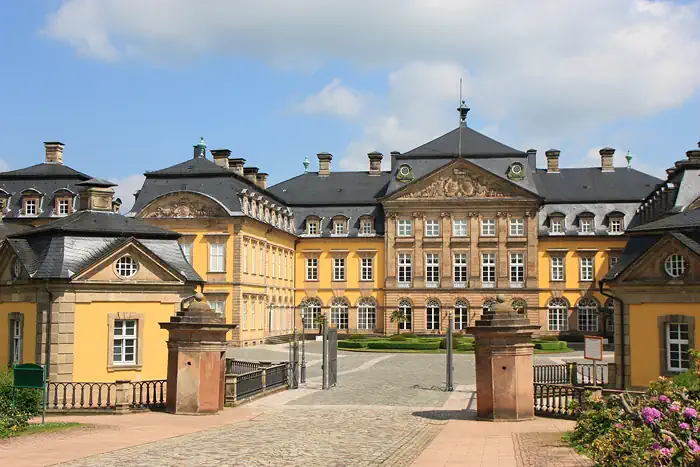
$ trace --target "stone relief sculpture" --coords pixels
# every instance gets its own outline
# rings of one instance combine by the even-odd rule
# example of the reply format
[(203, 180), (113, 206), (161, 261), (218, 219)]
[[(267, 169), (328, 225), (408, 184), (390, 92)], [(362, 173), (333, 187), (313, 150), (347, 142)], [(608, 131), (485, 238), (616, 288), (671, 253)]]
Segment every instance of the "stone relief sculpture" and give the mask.
[(215, 217), (225, 215), (224, 211), (218, 207), (213, 207), (208, 203), (185, 196), (176, 197), (169, 197), (161, 201), (155, 206), (150, 207), (142, 217), (145, 218), (186, 218)]
[(427, 186), (414, 192), (405, 195), (405, 198), (422, 198), (427, 199), (434, 198), (454, 198), (477, 197), (505, 197), (506, 194), (489, 188), (484, 182), (483, 177), (475, 177), (465, 173), (458, 173), (454, 177), (442, 176)]

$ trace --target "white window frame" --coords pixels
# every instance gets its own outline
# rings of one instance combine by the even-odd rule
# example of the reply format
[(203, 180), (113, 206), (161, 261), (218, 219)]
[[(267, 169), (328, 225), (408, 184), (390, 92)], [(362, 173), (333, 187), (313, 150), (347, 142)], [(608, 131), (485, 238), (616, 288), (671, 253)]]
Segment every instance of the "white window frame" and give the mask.
[(425, 227), (424, 229), (426, 237), (440, 237), (440, 219), (426, 219), (425, 223)]
[(257, 247), (253, 244), (251, 244), (251, 274), (256, 274), (256, 253)]
[(400, 237), (413, 237), (413, 219), (397, 219), (397, 235)]
[[(665, 322), (666, 344), (666, 369), (670, 372), (684, 372), (690, 368), (690, 364), (688, 352), (690, 345), (690, 328), (689, 323)], [(678, 358), (672, 358), (673, 352), (678, 354)], [(683, 339), (682, 337), (685, 332), (687, 338)], [(679, 364), (673, 365), (675, 359)]]
[(468, 219), (453, 219), (452, 227), (453, 229), (453, 237), (468, 237)]
[(360, 223), (360, 234), (363, 235), (371, 235), (374, 233), (373, 230), (373, 224), (372, 220), (367, 219), (363, 219)]
[(57, 205), (58, 215), (67, 215), (69, 214), (70, 206), (70, 202), (68, 198), (60, 198), (59, 197)]
[(265, 269), (264, 264), (265, 266), (265, 260), (264, 249), (262, 245), (260, 245), (259, 248), (259, 270), (258, 274), (262, 276), (265, 275)]
[(453, 258), (453, 286), (456, 288), (465, 288), (468, 282), (468, 275), (469, 259), (467, 253), (454, 253)]
[(469, 305), (466, 301), (462, 300), (455, 301), (454, 312), (454, 330), (462, 330), (466, 329), (469, 325)]
[(337, 219), (333, 220), (333, 235), (347, 235), (347, 220), (345, 219)]
[(429, 300), (426, 304), (426, 330), (440, 330), (440, 304), (435, 300)]
[(129, 255), (124, 255), (117, 260), (115, 264), (115, 270), (118, 276), (125, 279), (130, 278), (136, 275), (139, 269), (139, 265), (138, 261)]
[(491, 288), (495, 287), (496, 281), (496, 253), (491, 252), (481, 253), (481, 275), (482, 287), (487, 288)]
[(399, 310), (406, 316), (407, 320), (406, 322), (398, 322), (398, 330), (412, 330), (412, 305), (410, 301), (404, 299), (399, 302)]
[(307, 235), (314, 236), (320, 235), (320, 230), (319, 221), (316, 219), (311, 219), (307, 220)]
[(525, 278), (525, 254), (521, 252), (509, 252), (509, 270), (510, 286), (520, 288), (524, 286)]
[(221, 315), (225, 315), (225, 306), (226, 302), (223, 300), (211, 300), (213, 301), (208, 301), (208, 304), (211, 309), (215, 312)]
[(23, 321), (19, 316), (15, 317), (10, 320), (11, 327), (10, 331), (11, 345), (11, 355), (9, 356), (11, 365), (22, 363), (23, 332)]
[(316, 329), (316, 325), (313, 320), (321, 315), (321, 305), (319, 301), (315, 300), (307, 300), (301, 303), (302, 315), (302, 325), (305, 330), (311, 330)]
[(209, 272), (216, 273), (221, 273), (226, 272), (225, 266), (226, 252), (226, 244), (221, 241), (210, 241), (209, 244)]
[[(136, 365), (138, 357), (138, 320), (134, 319), (121, 319), (119, 320), (114, 320), (113, 341), (113, 355), (112, 362), (114, 366), (123, 365)], [(131, 359), (127, 359), (127, 348), (131, 348)], [(134, 330), (132, 334), (127, 333), (130, 329)], [(119, 352), (116, 351), (119, 347)]]
[[(188, 263), (192, 266), (193, 260), (193, 242), (181, 242), (180, 245), (183, 255)], [(244, 264), (245, 266), (245, 261)]]
[(548, 318), (548, 331), (568, 331), (568, 305), (564, 299), (552, 299), (547, 306)]
[(677, 254), (673, 254), (668, 256), (664, 262), (664, 270), (669, 276), (673, 278), (677, 278), (682, 276), (686, 274), (687, 270), (687, 262), (686, 258), (682, 255)]
[(624, 233), (624, 218), (620, 216), (614, 216), (609, 218), (609, 233), (613, 235), (619, 235)]
[(510, 219), (509, 224), (509, 235), (517, 237), (524, 236), (525, 234), (525, 222), (524, 218), (519, 218), (515, 217)]
[[(28, 199), (24, 200), (24, 214), (28, 216), (33, 216), (37, 215), (38, 207), (38, 200), (34, 198), (30, 198), (32, 199)], [(31, 213), (30, 210), (30, 205), (31, 207)]]
[(335, 325), (337, 329), (349, 329), (349, 308), (347, 302), (343, 299), (334, 299), (331, 304), (331, 315), (330, 324)]
[(579, 218), (579, 233), (583, 235), (590, 235), (594, 234), (595, 228), (594, 222), (594, 218), (589, 216)]
[(306, 281), (319, 281), (319, 259), (315, 257), (313, 258), (306, 258)]
[(550, 216), (550, 228), (549, 230), (551, 235), (564, 235), (566, 228), (565, 221), (565, 217), (556, 215), (558, 216)]
[(373, 257), (360, 257), (361, 274), (360, 279), (362, 281), (374, 281), (373, 270)]
[(243, 307), (241, 321), (241, 326), (242, 330), (247, 330), (248, 326), (247, 327), (248, 321), (247, 323), (248, 313), (248, 301), (246, 298), (243, 302)]
[(333, 281), (346, 281), (346, 258), (333, 258)]
[(481, 220), (481, 237), (496, 237), (496, 218), (485, 218)]
[(358, 329), (363, 330), (376, 330), (376, 305), (374, 300), (365, 298), (366, 299), (361, 299), (358, 305)]
[(577, 305), (577, 328), (579, 331), (590, 332), (598, 332), (599, 328), (599, 312), (598, 314), (599, 307), (595, 300), (587, 298), (582, 298)]
[(412, 281), (412, 255), (409, 253), (397, 253), (397, 277), (398, 287), (403, 288), (410, 288)]
[(439, 253), (425, 253), (426, 287), (431, 288), (438, 288), (440, 284), (440, 257)]
[(593, 256), (579, 256), (579, 270), (580, 274), (579, 279), (582, 282), (590, 282), (594, 281), (595, 273), (595, 262)]
[(565, 281), (565, 257), (562, 255), (550, 256), (550, 281), (554, 282), (558, 282)]

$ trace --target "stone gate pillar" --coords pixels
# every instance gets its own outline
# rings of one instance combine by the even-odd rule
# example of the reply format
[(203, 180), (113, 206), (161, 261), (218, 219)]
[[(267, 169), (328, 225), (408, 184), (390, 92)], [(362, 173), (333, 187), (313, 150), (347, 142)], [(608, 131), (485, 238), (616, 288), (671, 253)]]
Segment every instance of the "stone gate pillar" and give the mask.
[(238, 325), (225, 323), (225, 317), (217, 314), (204, 301), (204, 295), (198, 292), (189, 307), (176, 313), (169, 322), (159, 323), (161, 328), (169, 331), (168, 347), (167, 400), (166, 405), (168, 412), (178, 414), (195, 414), (214, 413), (223, 409), (224, 401), (226, 334), (230, 330)]
[(533, 346), (531, 342), (532, 334), (541, 326), (530, 324), (528, 319), (511, 308), (510, 304), (506, 304), (504, 296), (500, 293), (496, 298), (497, 302), (489, 312), (484, 312), (481, 318), (467, 330), (475, 336), (475, 351), (477, 410), (477, 418), (483, 420), (501, 421), (526, 420), (534, 418), (533, 390)]

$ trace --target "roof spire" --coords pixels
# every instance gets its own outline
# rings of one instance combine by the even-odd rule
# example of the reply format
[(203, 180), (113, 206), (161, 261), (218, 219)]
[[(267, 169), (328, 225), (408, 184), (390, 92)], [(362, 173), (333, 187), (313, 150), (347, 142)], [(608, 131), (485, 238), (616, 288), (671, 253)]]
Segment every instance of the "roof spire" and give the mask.
[(304, 173), (306, 173), (308, 172), (308, 168), (310, 164), (310, 160), (309, 162), (308, 157), (305, 156), (305, 157), (302, 163), (304, 167)]
[(203, 137), (200, 137), (200, 140), (198, 144), (194, 146), (194, 157), (195, 159), (200, 158), (206, 158), (206, 150), (207, 146), (205, 142)]
[(625, 157), (627, 161), (627, 168), (631, 168), (631, 163), (633, 156), (632, 156), (630, 151), (628, 150), (626, 155)]

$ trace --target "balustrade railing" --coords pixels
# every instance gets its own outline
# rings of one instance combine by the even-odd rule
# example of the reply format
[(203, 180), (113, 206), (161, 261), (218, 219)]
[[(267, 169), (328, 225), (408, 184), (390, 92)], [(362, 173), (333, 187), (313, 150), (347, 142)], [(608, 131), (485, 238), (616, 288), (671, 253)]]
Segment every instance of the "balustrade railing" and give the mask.
[(582, 405), (585, 398), (586, 389), (579, 387), (569, 385), (534, 383), (534, 410), (536, 415), (554, 417), (571, 418), (575, 418), (578, 411)]
[(149, 380), (147, 381), (134, 381), (130, 382), (132, 389), (132, 395), (130, 405), (132, 408), (145, 409), (161, 409), (165, 408), (166, 402), (166, 388), (167, 380)]
[(107, 410), (112, 409), (116, 406), (117, 398), (116, 383), (88, 382), (48, 382), (47, 387), (47, 409), (54, 410)]
[(603, 363), (595, 365), (595, 376), (594, 373), (594, 365), (589, 363), (583, 363), (571, 362), (569, 363), (554, 365), (533, 365), (533, 379), (534, 383), (552, 384), (565, 384), (595, 386), (613, 386), (615, 383), (616, 369), (616, 363)]
[(261, 366), (260, 362), (255, 362), (243, 361), (232, 359), (226, 359), (226, 374), (242, 374), (251, 372), (259, 370)]
[(533, 365), (533, 369), (534, 373), (533, 378), (535, 383), (560, 384), (573, 384), (572, 377), (572, 369), (570, 364), (553, 364), (551, 365)]

